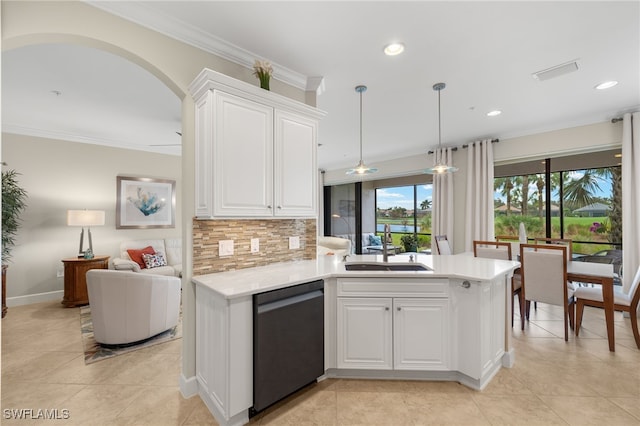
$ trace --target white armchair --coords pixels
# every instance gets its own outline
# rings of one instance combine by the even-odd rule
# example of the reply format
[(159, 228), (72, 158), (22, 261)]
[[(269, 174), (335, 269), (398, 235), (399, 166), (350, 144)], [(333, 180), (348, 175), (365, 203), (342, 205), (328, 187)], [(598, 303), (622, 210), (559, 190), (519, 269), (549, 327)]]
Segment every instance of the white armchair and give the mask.
[(331, 254), (342, 257), (351, 254), (352, 246), (350, 239), (336, 237), (326, 236), (319, 236), (317, 240), (317, 256), (329, 255)]
[(87, 270), (86, 279), (95, 339), (98, 343), (110, 345), (128, 344), (152, 337), (176, 326), (179, 318), (181, 280), (175, 277), (111, 270), (96, 270)]

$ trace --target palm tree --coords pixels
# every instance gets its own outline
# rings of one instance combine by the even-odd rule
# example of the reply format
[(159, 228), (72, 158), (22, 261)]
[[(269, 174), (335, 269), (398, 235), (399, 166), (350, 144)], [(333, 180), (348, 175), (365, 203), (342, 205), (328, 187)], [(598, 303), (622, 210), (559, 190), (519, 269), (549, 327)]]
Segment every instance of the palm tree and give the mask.
[(610, 174), (612, 185), (612, 207), (609, 215), (610, 225), (609, 242), (614, 243), (622, 243), (622, 183), (621, 176), (622, 178), (621, 167), (612, 167), (607, 169)]
[(583, 171), (582, 176), (573, 179), (564, 186), (564, 199), (570, 209), (575, 209), (594, 203), (594, 192), (600, 190), (599, 181), (600, 179), (598, 175), (595, 171), (597, 169), (588, 169)]
[(430, 208), (431, 206), (431, 200), (425, 199), (420, 204), (420, 209), (422, 210), (426, 210)]
[(494, 179), (494, 190), (501, 190), (500, 194), (506, 197), (506, 215), (510, 215), (512, 200), (512, 192), (514, 188), (514, 177), (503, 177)]

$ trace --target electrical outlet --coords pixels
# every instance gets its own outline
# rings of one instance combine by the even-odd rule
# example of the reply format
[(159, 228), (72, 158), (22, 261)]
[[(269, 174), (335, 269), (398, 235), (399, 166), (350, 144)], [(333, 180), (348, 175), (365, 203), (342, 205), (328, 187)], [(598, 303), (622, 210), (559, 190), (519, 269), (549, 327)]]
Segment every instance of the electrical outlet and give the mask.
[(294, 237), (289, 237), (289, 249), (299, 249), (300, 247), (300, 240), (299, 236), (292, 236)]
[(250, 252), (253, 253), (258, 253), (259, 251), (259, 238), (252, 238), (250, 244)]
[(232, 256), (234, 253), (234, 241), (232, 240), (220, 240), (219, 243), (219, 255), (220, 257), (227, 256)]

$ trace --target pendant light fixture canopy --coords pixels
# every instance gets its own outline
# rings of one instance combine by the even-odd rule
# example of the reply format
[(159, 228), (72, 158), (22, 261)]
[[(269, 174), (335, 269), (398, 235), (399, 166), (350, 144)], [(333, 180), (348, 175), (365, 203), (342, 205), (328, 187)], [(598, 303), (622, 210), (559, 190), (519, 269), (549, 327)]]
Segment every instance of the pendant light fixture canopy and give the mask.
[(346, 173), (348, 175), (358, 174), (356, 175), (371, 174), (377, 172), (378, 170), (377, 168), (369, 167), (364, 164), (362, 154), (362, 93), (366, 91), (367, 87), (363, 85), (359, 85), (355, 87), (355, 91), (360, 94), (360, 160), (356, 167), (348, 170)]
[[(450, 173), (458, 171), (457, 167), (450, 166), (446, 164), (446, 162), (442, 160), (442, 157), (438, 158), (439, 152), (433, 153), (438, 160), (437, 162), (436, 160), (434, 166), (429, 168), (425, 170), (425, 173), (430, 174), (439, 174)], [(433, 85), (433, 90), (438, 91), (438, 151), (440, 151), (442, 146), (441, 141), (441, 113), (440, 96), (440, 92), (446, 87), (446, 83), (437, 83)]]

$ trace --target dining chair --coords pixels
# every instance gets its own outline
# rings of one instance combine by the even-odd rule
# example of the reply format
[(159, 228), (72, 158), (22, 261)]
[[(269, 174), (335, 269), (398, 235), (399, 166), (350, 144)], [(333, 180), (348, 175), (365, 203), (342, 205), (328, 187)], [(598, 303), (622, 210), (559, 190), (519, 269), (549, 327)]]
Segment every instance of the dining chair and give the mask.
[(562, 245), (567, 246), (569, 250), (568, 253), (568, 260), (572, 260), (572, 254), (573, 256), (572, 247), (573, 243), (572, 239), (562, 238), (534, 237), (534, 244), (539, 245)]
[[(628, 312), (630, 317), (634, 338), (638, 349), (640, 349), (640, 335), (638, 327), (638, 319), (637, 312), (640, 299), (640, 266), (635, 275), (628, 293), (624, 293), (619, 286), (614, 286), (614, 310), (619, 311)], [(578, 337), (581, 324), (585, 305), (593, 307), (604, 308), (602, 289), (598, 286), (594, 287), (579, 287), (574, 294), (576, 301), (576, 314), (575, 333)]]
[(435, 235), (436, 247), (438, 251), (438, 254), (443, 255), (451, 255), (452, 253), (451, 247), (449, 243), (446, 235), (437, 235), (436, 237)]
[[(503, 260), (512, 260), (512, 247), (510, 242), (485, 241), (481, 240), (474, 240), (473, 243), (474, 257), (489, 258)], [(522, 328), (524, 328), (524, 301), (522, 297), (521, 284), (521, 278), (520, 273), (514, 273), (511, 282), (512, 296), (517, 296), (518, 298), (522, 322)], [(514, 324), (514, 307), (512, 303), (511, 316), (512, 328)]]
[(495, 237), (496, 241), (501, 242), (519, 242), (519, 236), (515, 235), (498, 235), (496, 236)]
[(532, 244), (520, 244), (520, 255), (522, 282), (522, 296), (525, 301), (526, 316), (529, 320), (529, 311), (530, 301), (535, 301), (563, 307), (563, 313), (565, 341), (568, 341), (568, 328), (570, 324), (573, 329), (574, 317), (574, 296), (575, 289), (567, 281), (567, 247), (563, 245), (547, 244), (540, 245)]

